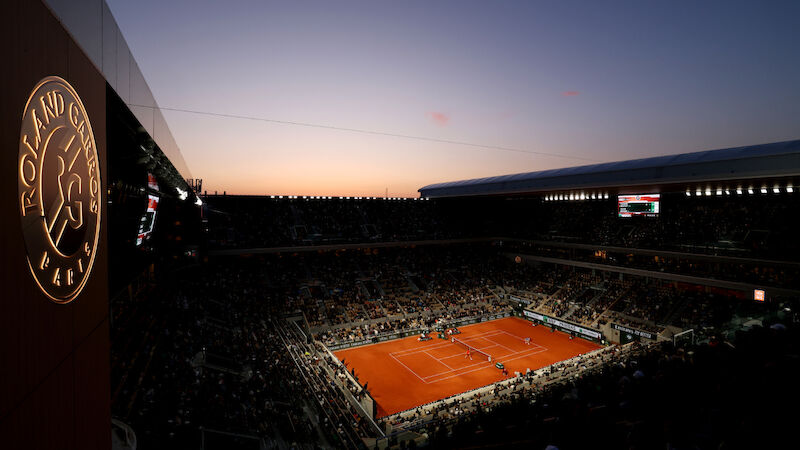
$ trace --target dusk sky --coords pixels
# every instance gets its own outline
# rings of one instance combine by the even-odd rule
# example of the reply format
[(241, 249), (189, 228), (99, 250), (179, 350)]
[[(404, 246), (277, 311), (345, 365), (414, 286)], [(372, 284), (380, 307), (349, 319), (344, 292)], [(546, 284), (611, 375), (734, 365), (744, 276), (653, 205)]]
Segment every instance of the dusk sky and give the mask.
[[(418, 196), (417, 189), (430, 183), (787, 140), (800, 138), (800, 1), (720, 2), (423, 1), (382, 2), (106, 0), (161, 107), (430, 138), (426, 140), (164, 110), (164, 114), (193, 176), (204, 179), (204, 190), (243, 194), (356, 195)], [(440, 141), (456, 141), (488, 147), (461, 145)]]

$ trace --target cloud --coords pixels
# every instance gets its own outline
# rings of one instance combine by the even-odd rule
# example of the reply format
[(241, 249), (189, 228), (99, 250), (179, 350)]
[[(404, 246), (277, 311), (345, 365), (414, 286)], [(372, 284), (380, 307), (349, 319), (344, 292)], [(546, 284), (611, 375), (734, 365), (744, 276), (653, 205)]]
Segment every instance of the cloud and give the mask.
[(566, 97), (575, 96), (577, 96), (581, 93), (577, 91), (565, 91), (561, 93), (563, 94), (562, 95)]
[(440, 126), (446, 126), (450, 119), (449, 115), (445, 114), (446, 113), (432, 111), (427, 114), (431, 119), (434, 123)]

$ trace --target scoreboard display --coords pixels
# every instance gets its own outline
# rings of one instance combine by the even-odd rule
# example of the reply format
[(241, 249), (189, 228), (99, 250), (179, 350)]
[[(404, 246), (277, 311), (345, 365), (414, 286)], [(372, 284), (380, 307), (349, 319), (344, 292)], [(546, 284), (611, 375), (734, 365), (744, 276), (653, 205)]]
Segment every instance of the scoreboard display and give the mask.
[(655, 217), (659, 215), (660, 209), (660, 194), (638, 194), (634, 195), (618, 195), (618, 217), (633, 217), (637, 216), (650, 217)]
[(156, 177), (152, 174), (148, 173), (147, 188), (148, 196), (147, 207), (140, 220), (136, 245), (137, 247), (142, 245), (149, 237), (153, 231), (155, 222), (155, 218), (160, 198), (160, 189)]
[(142, 245), (148, 238), (154, 229), (155, 218), (160, 197), (150, 194), (148, 196), (148, 203), (146, 211), (140, 221), (139, 228), (139, 232), (137, 237), (136, 244), (138, 246)]

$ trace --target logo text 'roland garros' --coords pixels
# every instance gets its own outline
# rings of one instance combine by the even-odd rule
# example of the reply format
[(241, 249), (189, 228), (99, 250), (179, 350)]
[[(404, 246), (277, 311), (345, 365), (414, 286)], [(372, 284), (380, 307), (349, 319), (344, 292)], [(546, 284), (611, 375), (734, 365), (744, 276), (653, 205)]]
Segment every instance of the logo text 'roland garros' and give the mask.
[(68, 303), (79, 295), (90, 275), (97, 250), (101, 212), (100, 174), (94, 135), (83, 104), (73, 87), (62, 78), (51, 76), (43, 79), (36, 85), (27, 101), (22, 120), (19, 148), (18, 171), (18, 189), (21, 220), (30, 271), (42, 291), (55, 303)]

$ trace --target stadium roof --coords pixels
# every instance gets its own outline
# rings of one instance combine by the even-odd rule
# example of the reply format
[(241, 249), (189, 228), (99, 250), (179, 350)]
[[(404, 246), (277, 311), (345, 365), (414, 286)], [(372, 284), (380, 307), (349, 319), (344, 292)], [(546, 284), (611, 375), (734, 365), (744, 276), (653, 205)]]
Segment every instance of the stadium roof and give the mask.
[(442, 197), (547, 192), (556, 190), (590, 188), (612, 188), (621, 189), (645, 186), (657, 188), (671, 185), (717, 181), (745, 180), (800, 176), (800, 139), (782, 142), (705, 151), (547, 170), (433, 184), (418, 189), (423, 197)]
[(164, 116), (108, 5), (105, 0), (44, 0), (50, 9), (105, 78), (108, 84), (120, 98), (132, 113), (155, 146), (165, 155), (175, 171), (173, 178), (178, 185), (186, 183), (184, 179), (193, 177), (172, 134)]

